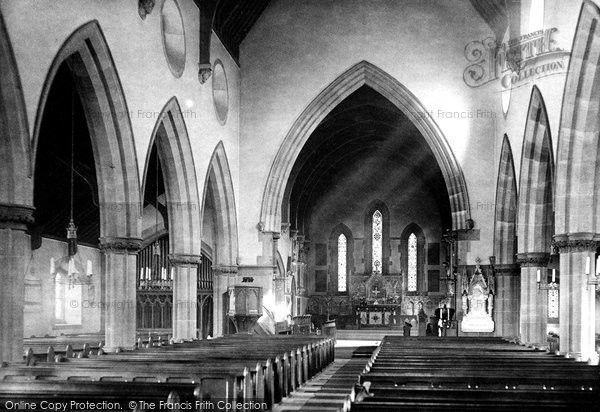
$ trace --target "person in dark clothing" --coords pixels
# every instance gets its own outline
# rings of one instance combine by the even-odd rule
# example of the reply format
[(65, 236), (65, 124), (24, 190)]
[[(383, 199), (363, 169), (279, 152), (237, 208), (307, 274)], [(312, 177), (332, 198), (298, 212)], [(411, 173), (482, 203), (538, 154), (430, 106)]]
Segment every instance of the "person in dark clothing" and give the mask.
[(403, 335), (406, 336), (410, 336), (410, 333), (412, 326), (408, 321), (405, 321), (403, 329)]

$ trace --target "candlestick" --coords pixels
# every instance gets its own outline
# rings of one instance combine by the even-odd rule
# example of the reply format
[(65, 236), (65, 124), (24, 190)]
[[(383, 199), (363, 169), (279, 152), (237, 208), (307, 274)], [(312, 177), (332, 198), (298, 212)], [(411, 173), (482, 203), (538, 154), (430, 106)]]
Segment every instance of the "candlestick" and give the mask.
[(537, 274), (536, 279), (537, 283), (540, 283), (541, 279), (541, 272), (539, 268), (537, 271)]
[(588, 256), (587, 255), (586, 259), (585, 274), (588, 275), (590, 274), (590, 257)]
[(556, 270), (554, 269), (552, 269), (552, 283), (555, 283), (556, 275)]

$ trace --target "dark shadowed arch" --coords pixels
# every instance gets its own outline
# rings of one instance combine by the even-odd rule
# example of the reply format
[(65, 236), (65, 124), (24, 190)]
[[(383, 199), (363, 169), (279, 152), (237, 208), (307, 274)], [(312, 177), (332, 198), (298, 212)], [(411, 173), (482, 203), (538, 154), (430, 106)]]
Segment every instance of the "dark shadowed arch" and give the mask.
[(141, 238), (141, 201), (137, 161), (128, 108), (117, 71), (105, 38), (97, 21), (92, 21), (80, 27), (65, 41), (52, 63), (45, 81), (38, 106), (33, 138), (33, 148), (37, 147), (45, 106), (53, 80), (61, 64), (65, 61), (73, 73), (77, 92), (80, 97), (85, 112), (93, 148), (100, 203), (101, 238)]
[(430, 147), (438, 163), (444, 177), (448, 193), (451, 209), (453, 229), (467, 229), (467, 221), (470, 217), (470, 209), (467, 188), (462, 171), (446, 139), (427, 111), (413, 94), (394, 78), (369, 62), (362, 61), (346, 71), (322, 91), (308, 106), (294, 123), (279, 149), (272, 165), (263, 195), (260, 219), (264, 231), (279, 232), (282, 220), (287, 218), (282, 211), (284, 193), (294, 164), (302, 148), (319, 123), (341, 102), (360, 87), (366, 85), (385, 97), (404, 113), (420, 132)]

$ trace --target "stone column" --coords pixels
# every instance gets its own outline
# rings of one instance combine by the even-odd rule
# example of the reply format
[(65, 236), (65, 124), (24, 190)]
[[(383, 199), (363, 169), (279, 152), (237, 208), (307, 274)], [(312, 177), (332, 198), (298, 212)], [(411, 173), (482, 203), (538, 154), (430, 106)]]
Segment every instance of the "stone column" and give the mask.
[(520, 292), (520, 267), (516, 264), (502, 264), (495, 266), (494, 271), (496, 279), (494, 314), (496, 336), (500, 336), (508, 338), (518, 337), (519, 333), (519, 314)]
[(547, 284), (547, 265), (549, 261), (549, 253), (539, 252), (517, 253), (517, 261), (521, 265), (520, 314), (519, 329), (520, 341), (526, 344), (542, 348), (547, 347), (547, 291), (543, 290), (538, 290), (537, 283), (537, 271), (540, 270), (541, 274), (540, 279), (542, 284)]
[(105, 324), (105, 342), (104, 351), (113, 352), (118, 349), (131, 350), (135, 347), (136, 337), (136, 264), (137, 254), (141, 246), (141, 239), (134, 238), (104, 237), (99, 239), (102, 253), (102, 262), (105, 290), (105, 299), (103, 305)]
[(560, 337), (560, 353), (566, 356), (575, 358), (582, 361), (598, 362), (598, 356), (595, 350), (595, 285), (587, 285), (588, 277), (585, 273), (587, 259), (589, 258), (591, 275), (595, 274), (595, 254), (600, 241), (587, 239), (570, 239), (566, 236), (556, 235), (554, 245), (558, 248), (560, 255), (560, 283), (559, 296), (560, 313), (559, 317)]
[(173, 340), (178, 341), (197, 339), (197, 288), (198, 266), (201, 262), (201, 256), (197, 255), (177, 254), (173, 254), (169, 256), (171, 266), (174, 270), (173, 289)]
[(23, 352), (24, 316), (23, 312), (24, 302), (24, 282), (31, 258), (31, 247), (30, 238), (27, 232), (27, 225), (33, 223), (33, 207), (22, 205), (0, 204), (0, 343), (0, 362), (16, 362), (22, 360)]
[[(224, 327), (225, 320), (224, 311), (229, 308), (224, 308), (224, 294), (229, 292), (229, 285), (235, 285), (238, 271), (237, 266), (231, 266), (215, 265), (213, 271), (214, 275), (213, 282), (213, 330), (214, 336), (222, 336), (225, 332)], [(234, 333), (235, 331), (230, 330), (229, 333)]]

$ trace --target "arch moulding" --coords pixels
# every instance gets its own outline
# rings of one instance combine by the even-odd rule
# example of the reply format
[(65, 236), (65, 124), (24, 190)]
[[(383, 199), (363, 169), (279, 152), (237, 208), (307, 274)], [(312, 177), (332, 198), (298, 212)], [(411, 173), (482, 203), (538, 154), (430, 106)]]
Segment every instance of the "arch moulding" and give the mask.
[(468, 228), (467, 222), (470, 218), (470, 208), (467, 187), (462, 170), (445, 137), (429, 113), (415, 96), (404, 86), (394, 78), (376, 66), (366, 61), (361, 61), (347, 70), (322, 91), (306, 108), (296, 120), (284, 139), (276, 155), (271, 167), (263, 195), (258, 228), (265, 232), (279, 232), (281, 227), (283, 198), (286, 184), (289, 178), (293, 166), (302, 148), (314, 130), (327, 115), (341, 102), (359, 88), (365, 85), (372, 88), (390, 101), (409, 118), (422, 134), (432, 151), (443, 174), (448, 193), (452, 217), (452, 228), (456, 230)]

